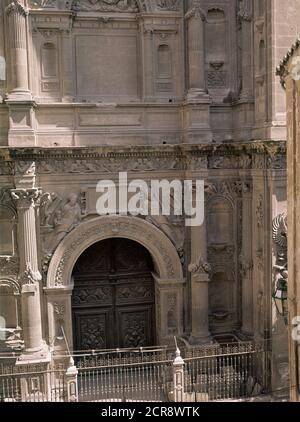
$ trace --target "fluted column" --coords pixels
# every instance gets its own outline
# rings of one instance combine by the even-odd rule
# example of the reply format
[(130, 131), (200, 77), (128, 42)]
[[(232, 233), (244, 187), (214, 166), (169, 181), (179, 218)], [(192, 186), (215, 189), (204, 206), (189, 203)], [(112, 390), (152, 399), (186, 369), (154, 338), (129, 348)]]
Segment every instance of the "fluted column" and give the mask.
[(248, 186), (245, 184), (243, 188), (242, 209), (242, 252), (239, 258), (240, 272), (242, 283), (242, 329), (243, 333), (249, 336), (253, 337), (253, 284), (252, 275), (253, 271), (252, 248), (252, 193)]
[(191, 227), (191, 263), (189, 266), (189, 271), (191, 274), (191, 290), (192, 328), (190, 340), (191, 344), (203, 344), (211, 341), (209, 329), (209, 321), (208, 316), (209, 312), (208, 289), (210, 267), (207, 261), (207, 247), (206, 224), (206, 220), (204, 219), (203, 225)]
[(206, 93), (205, 86), (205, 57), (204, 34), (204, 29), (205, 15), (200, 6), (200, 0), (193, 0), (191, 8), (188, 11), (185, 17), (187, 23), (188, 43), (188, 64), (189, 68), (188, 95), (197, 96)]
[(145, 101), (149, 101), (153, 100), (154, 93), (153, 84), (153, 74), (154, 76), (153, 67), (153, 30), (148, 28), (144, 28), (143, 35), (143, 39), (144, 53), (143, 58), (144, 78), (144, 82), (143, 97)]
[(240, 22), (242, 35), (242, 86), (241, 99), (251, 99), (253, 96), (253, 77), (252, 54), (252, 0), (242, 0), (240, 3), (240, 7), (238, 13), (238, 17)]
[(27, 189), (15, 189), (11, 191), (12, 197), (16, 204), (18, 212), (18, 248), (20, 260), (19, 279), (22, 289), (21, 293), (22, 317), (22, 324), (25, 347), (25, 354), (28, 355), (38, 352), (45, 346), (42, 337), (42, 331), (39, 282), (41, 277), (38, 267), (37, 240), (36, 234), (35, 205), (40, 193), (39, 189), (33, 188)]
[(13, 0), (5, 9), (8, 21), (9, 35), (9, 42), (11, 54), (11, 63), (13, 87), (9, 97), (16, 99), (31, 99), (28, 83), (28, 71), (27, 48), (26, 19), (28, 13), (24, 6), (24, 0)]

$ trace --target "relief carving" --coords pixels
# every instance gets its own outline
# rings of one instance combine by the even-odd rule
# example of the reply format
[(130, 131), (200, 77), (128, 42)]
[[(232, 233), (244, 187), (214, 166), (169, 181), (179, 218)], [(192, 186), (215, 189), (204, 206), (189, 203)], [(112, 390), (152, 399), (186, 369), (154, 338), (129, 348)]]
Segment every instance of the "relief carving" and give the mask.
[(38, 172), (42, 174), (59, 173), (75, 173), (82, 174), (97, 173), (101, 172), (106, 173), (112, 173), (122, 171), (132, 172), (145, 171), (156, 171), (162, 168), (169, 170), (176, 170), (182, 168), (182, 163), (179, 157), (138, 157), (131, 159), (125, 157), (115, 158), (109, 157), (107, 158), (90, 160), (90, 159), (82, 160), (84, 159), (68, 160), (43, 160), (38, 163)]
[(238, 20), (252, 21), (252, 0), (239, 0), (237, 16), (238, 16)]
[(246, 278), (248, 274), (253, 268), (253, 261), (245, 258), (244, 254), (242, 252), (239, 257), (239, 262), (240, 274), (242, 278)]
[(178, 11), (179, 9), (179, 0), (158, 0), (157, 3), (157, 8), (161, 10), (172, 11)]
[(191, 263), (188, 268), (189, 272), (193, 274), (207, 274), (211, 271), (211, 267), (209, 263), (204, 260), (203, 260), (202, 256), (199, 256), (198, 261), (195, 263)]
[(168, 294), (167, 297), (168, 308), (167, 315), (167, 331), (168, 335), (176, 335), (178, 330), (177, 313), (176, 306), (177, 308), (177, 295), (175, 294)]
[(264, 219), (264, 205), (263, 196), (264, 195), (260, 194), (257, 200), (256, 215), (257, 219), (257, 223), (258, 227), (262, 227)]
[(71, 193), (68, 198), (66, 203), (64, 205), (59, 197), (54, 194), (45, 194), (42, 207), (41, 218), (45, 228), (52, 227), (52, 230), (46, 235), (45, 242), (45, 251), (50, 254), (56, 248), (63, 238), (79, 224), (82, 218), (82, 212), (78, 200), (78, 195), (74, 193)]
[(80, 10), (98, 12), (132, 12), (139, 13), (139, 8), (136, 0), (81, 0), (77, 0), (73, 6), (73, 10), (80, 11)]
[(40, 279), (41, 281), (41, 275), (37, 272), (33, 272), (33, 271), (30, 264), (28, 262), (26, 265), (26, 268), (19, 277), (19, 281), (20, 285), (31, 285), (37, 283)]

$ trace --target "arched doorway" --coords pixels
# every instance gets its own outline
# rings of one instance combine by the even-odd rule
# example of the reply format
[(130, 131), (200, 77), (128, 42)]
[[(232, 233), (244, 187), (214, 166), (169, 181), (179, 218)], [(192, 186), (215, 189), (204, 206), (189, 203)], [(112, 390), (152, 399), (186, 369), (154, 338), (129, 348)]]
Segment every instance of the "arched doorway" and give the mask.
[(126, 348), (151, 346), (155, 344), (155, 298), (154, 281), (152, 276), (153, 262), (150, 254), (145, 247), (135, 241), (123, 238), (109, 238), (96, 243), (87, 248), (78, 259), (73, 270), (74, 286), (72, 296), (73, 336), (74, 349), (80, 350)]

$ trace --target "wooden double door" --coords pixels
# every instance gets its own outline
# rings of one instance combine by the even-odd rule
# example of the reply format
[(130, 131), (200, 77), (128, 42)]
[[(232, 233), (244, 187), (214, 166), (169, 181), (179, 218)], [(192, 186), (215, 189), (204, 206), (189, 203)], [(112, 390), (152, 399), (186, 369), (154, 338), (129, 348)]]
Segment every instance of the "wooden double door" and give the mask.
[(78, 350), (89, 350), (123, 348), (131, 348), (151, 346), (155, 344), (155, 323), (154, 319), (155, 311), (155, 298), (154, 283), (152, 275), (153, 265), (151, 257), (147, 250), (141, 245), (128, 239), (114, 238), (102, 241), (88, 248), (81, 256), (75, 265), (73, 273), (74, 281), (74, 288), (72, 296), (73, 328), (74, 348)]

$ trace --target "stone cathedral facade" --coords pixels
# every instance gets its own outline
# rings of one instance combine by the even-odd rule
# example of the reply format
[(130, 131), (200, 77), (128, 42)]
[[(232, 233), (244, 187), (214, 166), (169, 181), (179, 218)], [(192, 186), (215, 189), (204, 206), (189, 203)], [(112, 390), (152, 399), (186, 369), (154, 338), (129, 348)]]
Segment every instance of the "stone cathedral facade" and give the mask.
[[(191, 345), (231, 338), (267, 343), (270, 351), (267, 369), (275, 389), (287, 384), (287, 328), (272, 302), (278, 223), (286, 210), (286, 148), (285, 95), (275, 74), (276, 65), (298, 34), (296, 13), (300, 0), (68, 0), (0, 0), (0, 217), (1, 233), (0, 260), (0, 347), (2, 352), (21, 352), (17, 363), (49, 360), (67, 348), (79, 350), (120, 348), (172, 344), (174, 336)], [(118, 180), (119, 172), (127, 172), (129, 180), (205, 180), (205, 221), (200, 227), (185, 227), (184, 220), (178, 217), (150, 217), (122, 215), (98, 216), (96, 210), (96, 184), (103, 179)]]

